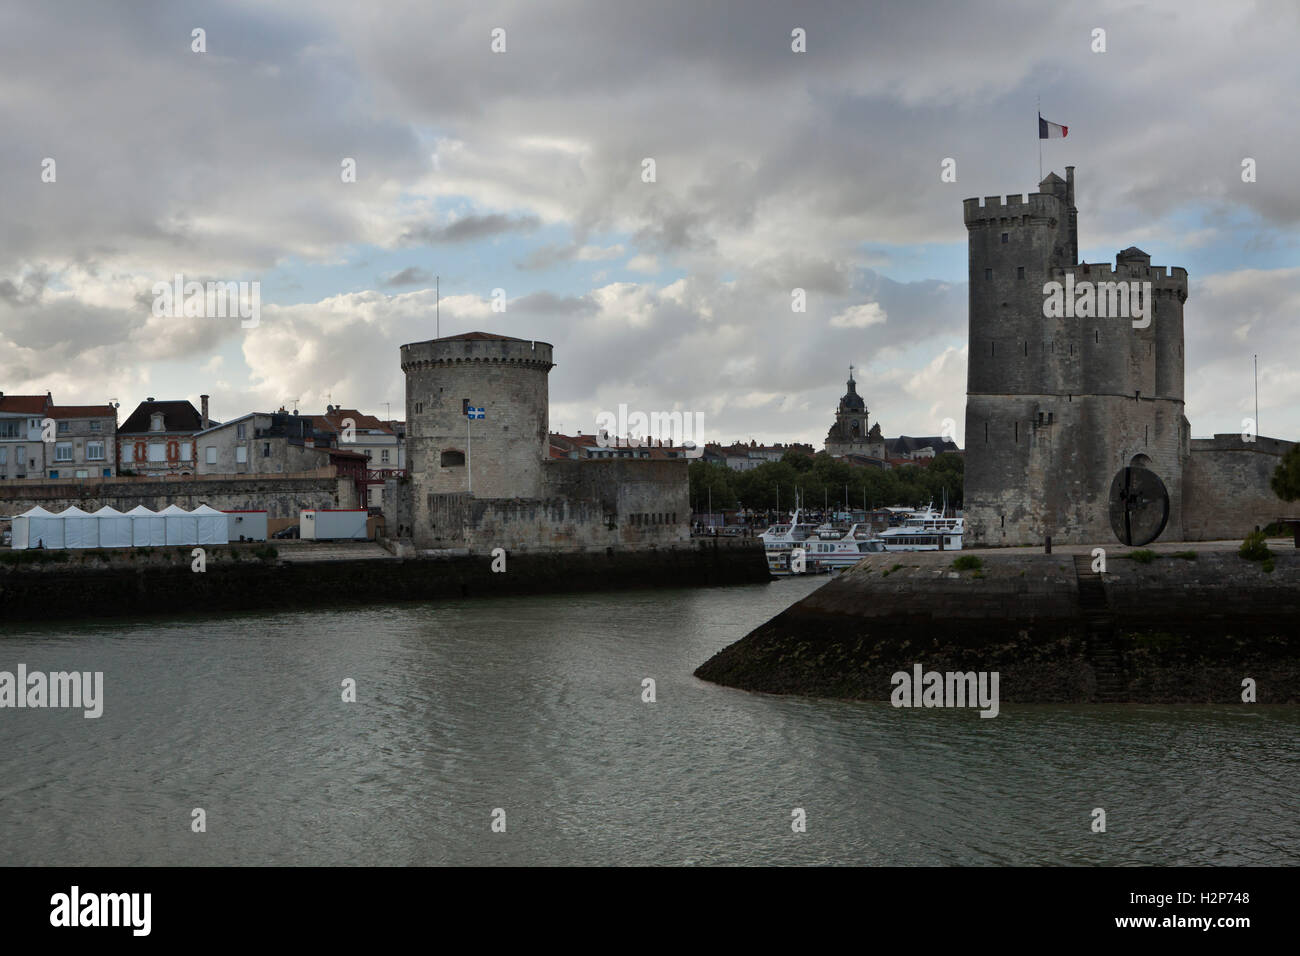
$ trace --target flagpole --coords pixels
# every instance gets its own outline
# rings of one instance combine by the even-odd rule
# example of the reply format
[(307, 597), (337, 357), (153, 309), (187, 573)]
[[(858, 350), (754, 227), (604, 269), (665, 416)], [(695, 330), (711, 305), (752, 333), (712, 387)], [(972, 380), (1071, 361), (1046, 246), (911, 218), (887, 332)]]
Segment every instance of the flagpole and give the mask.
[(1039, 123), (1036, 129), (1036, 135), (1038, 139), (1039, 169), (1039, 180), (1041, 184), (1043, 178), (1042, 169), (1042, 148), (1041, 123), (1042, 119), (1041, 114), (1041, 102), (1037, 100), (1038, 112), (1038, 117)]

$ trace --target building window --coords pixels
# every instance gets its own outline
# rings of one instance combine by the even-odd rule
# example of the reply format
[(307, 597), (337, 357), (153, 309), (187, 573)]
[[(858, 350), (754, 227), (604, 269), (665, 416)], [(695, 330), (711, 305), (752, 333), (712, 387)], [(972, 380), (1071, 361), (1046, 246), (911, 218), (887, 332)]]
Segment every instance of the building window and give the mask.
[(162, 442), (150, 442), (147, 449), (148, 459), (149, 463), (161, 463), (166, 461), (166, 445)]
[(469, 401), (471, 401), (467, 398), (462, 398), (462, 416), (468, 416)]
[(389, 450), (385, 449), (381, 451), (381, 463), (389, 463), (390, 459), (390, 455)]
[(238, 441), (246, 438), (246, 424), (238, 424), (236, 427), (236, 437)]
[(56, 444), (55, 455), (55, 461), (60, 462), (71, 462), (73, 459), (73, 447), (71, 442), (61, 442)]
[(194, 447), (193, 442), (186, 441), (180, 443), (180, 458), (185, 461), (193, 460), (193, 451)]
[(1017, 279), (1022, 281), (1025, 277), (1025, 267), (1021, 266), (1017, 268)]
[(265, 458), (269, 458), (271, 455), (271, 442), (264, 442), (263, 447), (262, 456)]
[(22, 437), (21, 432), (21, 422), (17, 420), (10, 420), (6, 421), (0, 421), (0, 439), (12, 439)]
[(241, 445), (236, 447), (236, 463), (247, 463), (247, 446)]
[(1015, 439), (1014, 439), (1018, 444), (1018, 421), (1014, 423), (1014, 433)]
[(22, 469), (26, 458), (25, 446), (17, 446), (15, 450), (15, 456), (14, 463), (17, 469)]
[(984, 271), (984, 277), (987, 281), (992, 279), (992, 269), (987, 267)]
[(78, 469), (75, 473), (74, 477), (79, 478), (85, 478), (89, 477), (88, 470), (84, 469)]
[(71, 426), (71, 421), (59, 421), (57, 424), (57, 432), (60, 434), (66, 434), (70, 432)]
[(984, 432), (985, 442), (988, 443), (989, 437), (989, 426), (987, 420), (984, 424)]
[(440, 463), (441, 467), (463, 467), (465, 464), (465, 456), (463, 452), (453, 449), (442, 450), (440, 457)]
[(205, 451), (207, 464), (215, 464), (217, 459), (217, 450), (215, 446), (207, 446)]
[(101, 431), (103, 429), (101, 428), (102, 422), (95, 420), (89, 421), (89, 427), (90, 431), (95, 432)]
[(160, 432), (164, 430), (164, 417), (162, 413), (153, 413), (151, 416), (150, 430), (156, 432)]
[(415, 414), (421, 414), (423, 410), (423, 403), (418, 401), (415, 405)]
[(49, 473), (49, 477), (52, 479), (59, 479), (59, 471), (55, 470), (51, 470)]
[(111, 468), (106, 467), (102, 469), (102, 477), (111, 477), (112, 472)]
[(1007, 244), (1009, 240), (1009, 234), (1005, 232), (1001, 234), (1001, 244)]
[(89, 441), (86, 446), (86, 457), (88, 461), (100, 461), (104, 460), (104, 443), (101, 441)]

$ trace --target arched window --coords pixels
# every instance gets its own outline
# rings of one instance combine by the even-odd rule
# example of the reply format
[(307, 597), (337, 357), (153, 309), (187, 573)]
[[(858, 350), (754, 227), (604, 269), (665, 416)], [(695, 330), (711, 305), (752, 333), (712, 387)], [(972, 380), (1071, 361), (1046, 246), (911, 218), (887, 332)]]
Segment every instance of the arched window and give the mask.
[(446, 449), (441, 452), (440, 462), (441, 467), (463, 467), (465, 464), (465, 456), (463, 452), (455, 449)]

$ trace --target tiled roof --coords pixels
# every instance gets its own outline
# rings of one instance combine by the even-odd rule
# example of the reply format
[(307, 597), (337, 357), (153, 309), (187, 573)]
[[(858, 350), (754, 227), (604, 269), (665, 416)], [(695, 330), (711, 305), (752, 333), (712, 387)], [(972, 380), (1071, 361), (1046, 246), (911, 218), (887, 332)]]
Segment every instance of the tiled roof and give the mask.
[(391, 434), (391, 429), (383, 422), (374, 416), (361, 413), (355, 409), (338, 409), (325, 415), (317, 415), (309, 416), (314, 426), (322, 431), (337, 432), (342, 428), (344, 419), (351, 419), (357, 429), (373, 430)]
[[(161, 412), (163, 416), (163, 432), (196, 432), (202, 428), (202, 416), (188, 400), (167, 400), (169, 401), (141, 402), (126, 420), (119, 428), (119, 433), (147, 433), (151, 431), (151, 415)], [(210, 427), (218, 423), (210, 421)]]
[(50, 406), (47, 411), (48, 417), (55, 419), (92, 418), (103, 418), (110, 417), (116, 419), (117, 409), (111, 405), (101, 406)]
[(0, 412), (6, 412), (22, 414), (39, 414), (44, 413), (48, 403), (52, 403), (49, 393), (45, 395), (6, 395), (0, 396)]

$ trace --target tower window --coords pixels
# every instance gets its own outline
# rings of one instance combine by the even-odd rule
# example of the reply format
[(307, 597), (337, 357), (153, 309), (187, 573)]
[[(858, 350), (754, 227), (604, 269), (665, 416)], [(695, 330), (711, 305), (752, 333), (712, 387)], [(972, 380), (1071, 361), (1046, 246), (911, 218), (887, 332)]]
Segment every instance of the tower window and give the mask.
[(1009, 234), (1005, 232), (1001, 234), (1001, 244), (1007, 244), (1009, 240)]
[(1028, 344), (1027, 340), (1023, 344), (1024, 354), (1027, 358), (1028, 352)]
[(465, 454), (458, 450), (452, 449), (448, 449), (441, 452), (440, 459), (440, 463), (441, 467), (463, 467), (465, 464)]
[(1000, 515), (1001, 527), (1005, 528), (1005, 515)]
[(1144, 445), (1149, 444), (1149, 425), (1144, 426)]
[(987, 267), (984, 271), (984, 277), (987, 281), (992, 279), (992, 269)]
[(991, 353), (990, 351), (991, 356), (995, 355), (995, 342), (990, 342), (991, 348)]
[(1014, 439), (1018, 444), (1018, 421), (1014, 423)]
[(1099, 343), (1099, 330), (1095, 328), (1094, 333), (1095, 339), (1095, 343)]
[(989, 437), (989, 426), (987, 420), (984, 424), (984, 435), (986, 444), (988, 443)]
[(1017, 279), (1022, 280), (1025, 278), (1025, 267), (1021, 266), (1017, 268)]

